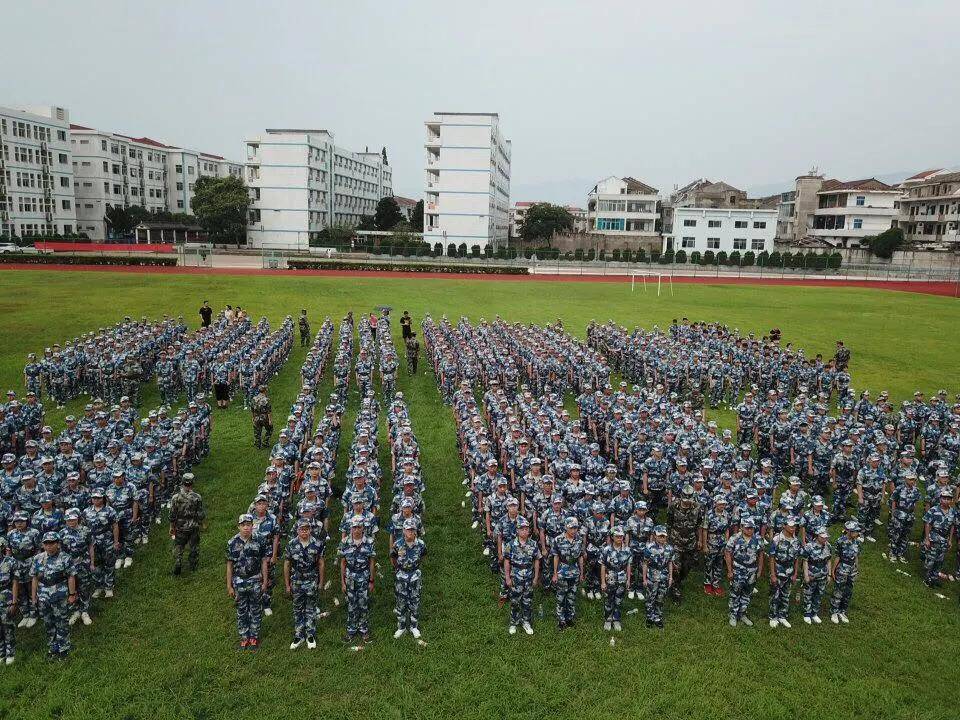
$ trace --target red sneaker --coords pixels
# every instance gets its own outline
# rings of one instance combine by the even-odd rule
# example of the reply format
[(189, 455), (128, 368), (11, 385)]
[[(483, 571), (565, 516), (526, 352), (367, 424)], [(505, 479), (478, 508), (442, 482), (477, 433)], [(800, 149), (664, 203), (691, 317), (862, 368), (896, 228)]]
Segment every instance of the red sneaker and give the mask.
[(714, 585), (714, 595), (717, 597), (725, 597), (725, 591), (721, 585)]
[(248, 645), (248, 640), (246, 639), (242, 639), (244, 640), (241, 640), (239, 645), (240, 649), (246, 649)]
[(254, 638), (251, 638), (248, 642), (248, 647), (253, 650), (257, 650), (259, 645), (258, 639)]
[(715, 587), (709, 584), (703, 584), (704, 592), (707, 595), (714, 595), (715, 593)]

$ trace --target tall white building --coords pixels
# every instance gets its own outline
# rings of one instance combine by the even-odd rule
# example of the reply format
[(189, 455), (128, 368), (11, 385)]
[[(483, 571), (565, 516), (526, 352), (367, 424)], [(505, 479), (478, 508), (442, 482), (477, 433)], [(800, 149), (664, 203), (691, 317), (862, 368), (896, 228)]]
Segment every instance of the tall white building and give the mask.
[(242, 177), (242, 165), (226, 160), (220, 156), (165, 144), (147, 137), (133, 137), (74, 124), (70, 126), (78, 226), (79, 230), (95, 240), (106, 238), (109, 230), (105, 221), (105, 212), (112, 206), (128, 207), (138, 205), (152, 211), (167, 211), (177, 213), (190, 213), (195, 183), (201, 176), (222, 177), (231, 176)]
[(320, 129), (267, 129), (264, 133), (246, 140), (246, 181), (250, 191), (250, 203), (247, 241), (249, 246), (283, 249), (307, 249), (310, 240), (326, 227), (353, 227), (365, 216), (373, 215), (380, 199), (392, 195), (392, 170), (380, 152), (356, 152), (335, 146), (333, 133)]
[(960, 246), (960, 173), (940, 169), (924, 171), (908, 178), (899, 187), (903, 193), (898, 202), (898, 215), (894, 225), (901, 228), (908, 243), (926, 247), (955, 249)]
[(664, 235), (663, 250), (683, 250), (689, 256), (694, 250), (703, 253), (709, 250), (715, 253), (736, 251), (773, 252), (779, 211), (775, 209), (718, 208), (676, 207), (673, 211), (673, 233)]
[(902, 191), (873, 178), (844, 182), (833, 179), (825, 180), (817, 193), (817, 202), (808, 231), (809, 235), (822, 240), (833, 247), (859, 247), (865, 237), (881, 233), (890, 228), (898, 213), (897, 204)]
[(430, 243), (477, 245), (483, 248), (490, 244), (497, 247), (506, 245), (509, 236), (510, 216), (511, 141), (506, 139), (501, 132), (498, 113), (474, 113), (436, 112), (426, 122), (426, 186), (424, 200), (424, 240)]
[(64, 107), (50, 107), (0, 108), (0, 235), (21, 236), (44, 234), (64, 234), (77, 232), (72, 157), (69, 135), (69, 112)]
[(596, 184), (588, 194), (587, 205), (587, 225), (590, 232), (630, 239), (652, 239), (657, 237), (659, 216), (659, 190), (631, 177), (620, 178), (613, 175)]

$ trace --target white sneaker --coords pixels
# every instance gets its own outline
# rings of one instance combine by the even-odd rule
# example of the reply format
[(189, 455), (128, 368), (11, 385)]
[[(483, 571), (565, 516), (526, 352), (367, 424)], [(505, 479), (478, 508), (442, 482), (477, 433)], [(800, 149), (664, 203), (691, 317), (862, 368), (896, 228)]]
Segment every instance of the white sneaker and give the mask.
[(737, 619), (732, 617), (730, 618), (729, 619), (729, 625), (732, 627), (736, 627), (737, 623)]
[(835, 624), (839, 624), (839, 618), (838, 614), (834, 613), (833, 613), (830, 618), (832, 623)]
[(80, 613), (75, 611), (70, 617), (69, 622), (68, 620), (69, 625), (73, 625), (78, 621), (80, 617)]
[(818, 624), (818, 625), (822, 623), (822, 621), (819, 615), (814, 615), (812, 618), (814, 624)]
[(272, 615), (273, 613), (272, 608), (268, 607), (263, 609), (263, 614), (268, 617)]
[(490, 554), (490, 549), (486, 547), (485, 547), (482, 552), (482, 555), (485, 556), (489, 556)]
[(804, 616), (803, 620), (805, 624), (811, 625), (812, 623), (812, 618), (809, 616)]
[(866, 538), (868, 542), (875, 543), (877, 542), (876, 538), (872, 536), (867, 536), (867, 538)]
[(632, 600), (635, 599), (635, 595), (636, 595), (635, 591), (632, 590), (628, 592), (628, 598)]
[(899, 559), (899, 562), (903, 564), (907, 564), (908, 562), (908, 561), (905, 557), (901, 556)]
[(878, 518), (874, 520), (874, 525), (877, 526), (881, 526), (882, 524), (880, 519)]
[(614, 631), (618, 632), (622, 632), (622, 626), (620, 622), (618, 621), (614, 621), (613, 626)]
[(534, 632), (532, 627), (529, 622), (524, 622), (522, 625), (524, 632), (528, 635), (533, 635)]
[(783, 618), (782, 617), (779, 621), (779, 622), (781, 626), (789, 629), (792, 628), (791, 622), (790, 624), (787, 619)]
[(86, 626), (92, 625), (92, 619), (88, 612), (82, 612), (81, 617), (82, 623)]
[(301, 640), (303, 639), (295, 638), (293, 642), (290, 644), (289, 649), (291, 650), (295, 650), (299, 648), (303, 643), (305, 641)]
[(308, 637), (307, 640), (307, 648), (313, 650), (311, 649), (316, 649), (317, 645), (316, 639), (313, 637)]
[(30, 617), (27, 620), (25, 628), (30, 628), (37, 624), (38, 619), (35, 617)]
[(406, 631), (406, 629), (402, 627), (398, 627), (398, 629), (394, 632), (393, 637), (394, 639), (398, 639), (404, 635)]
[(29, 618), (25, 617), (23, 617), (19, 622), (17, 625), (18, 628), (24, 628), (28, 627), (28, 622)]
[(644, 601), (645, 599), (645, 597), (643, 593), (638, 592), (636, 595), (637, 600), (640, 601)]
[(468, 492), (464, 494), (466, 495), (463, 497), (467, 498), (471, 497), (472, 493), (468, 491)]
[(754, 624), (750, 618), (744, 615), (741, 619), (740, 621), (745, 625), (751, 628)]
[(479, 522), (475, 520), (476, 521), (473, 521), (471, 525), (471, 529), (477, 529), (478, 525), (479, 527)]
[(103, 596), (103, 591), (102, 589), (98, 589), (93, 591), (92, 596), (94, 598), (99, 598)]
[(515, 635), (517, 631), (517, 627), (514, 625), (510, 625), (508, 629), (508, 633), (511, 635)]
[(611, 629), (611, 622), (607, 621), (603, 623), (603, 630), (609, 632)]
[(128, 568), (133, 565), (133, 561), (132, 557), (126, 557), (123, 562), (123, 566), (124, 568)]
[(411, 635), (412, 635), (414, 639), (420, 639), (421, 635), (421, 632), (418, 627), (414, 627), (410, 628)]
[(115, 562), (115, 569), (120, 569), (123, 565), (123, 560), (122, 558), (118, 558)]
[(112, 589), (108, 589), (104, 591), (103, 597), (106, 598), (113, 598), (114, 596), (114, 592)]
[(15, 660), (14, 656), (9, 656), (5, 658), (5, 664), (7, 665), (11, 665), (13, 664)]
[(162, 524), (161, 523), (161, 521), (160, 517), (157, 517), (155, 520), (155, 524), (158, 525)]
[(774, 628), (778, 627), (779, 623), (778, 619), (770, 619), (769, 622), (769, 627)]
[(144, 536), (141, 541), (141, 544), (146, 545), (147, 545), (149, 541), (149, 537), (148, 536)]
[(840, 621), (845, 624), (849, 624), (849, 620), (845, 613), (840, 613), (839, 616)]

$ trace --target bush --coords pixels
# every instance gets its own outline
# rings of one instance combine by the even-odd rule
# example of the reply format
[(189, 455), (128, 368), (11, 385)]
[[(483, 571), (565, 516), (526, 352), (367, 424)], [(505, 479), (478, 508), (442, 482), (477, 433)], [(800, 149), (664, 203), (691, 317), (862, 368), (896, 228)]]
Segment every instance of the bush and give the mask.
[(782, 267), (783, 263), (783, 259), (781, 254), (779, 251), (775, 251), (768, 256), (766, 264), (770, 266), (777, 267)]
[(839, 252), (835, 252), (829, 256), (828, 261), (828, 267), (832, 269), (838, 269), (841, 267), (843, 258)]
[[(349, 262), (318, 260), (289, 259), (287, 263), (290, 270), (325, 270), (413, 272), (455, 274), (476, 273), (500, 275), (528, 275), (528, 269), (524, 267), (510, 267), (459, 265), (446, 264), (442, 265), (411, 263), (395, 263), (365, 262), (361, 261)], [(9, 257), (0, 254), (0, 258)]]
[(785, 252), (780, 255), (780, 261), (779, 265), (784, 268), (789, 267), (793, 267), (793, 262), (794, 258), (792, 253), (788, 251)]
[(507, 258), (507, 248), (502, 246), (497, 248), (495, 252), (495, 256), (497, 259), (504, 260)]
[(742, 258), (739, 250), (735, 250), (730, 253), (728, 263), (732, 266), (740, 266)]
[(865, 237), (864, 242), (871, 252), (879, 258), (888, 259), (892, 258), (894, 252), (902, 246), (904, 242), (904, 236), (901, 228), (891, 228), (878, 235)]
[(660, 250), (651, 250), (649, 258), (649, 263), (655, 263), (659, 262), (661, 254)]
[(674, 259), (675, 264), (685, 264), (687, 261), (687, 256), (686, 252), (682, 249), (675, 252)]
[(489, 259), (493, 257), (493, 254), (494, 250), (492, 245), (489, 244), (485, 246), (484, 251), (484, 256)]
[(564, 260), (569, 261), (573, 261), (574, 259), (574, 255), (572, 252), (568, 251), (564, 254)]
[(443, 252), (443, 248), (442, 243), (436, 242), (433, 247), (433, 255), (437, 257), (442, 256)]
[(463, 258), (467, 256), (467, 246), (465, 242), (461, 243), (457, 246), (457, 255), (459, 258)]
[(706, 250), (703, 256), (702, 263), (704, 265), (712, 265), (716, 264), (716, 260), (714, 252), (711, 250)]
[(599, 252), (598, 259), (602, 262), (606, 260), (606, 253), (605, 249), (601, 249)]
[(639, 248), (635, 254), (635, 262), (639, 263), (642, 262), (646, 262), (646, 250), (643, 248)]
[(574, 261), (583, 261), (584, 257), (584, 253), (582, 248), (577, 248), (574, 252)]
[(447, 257), (456, 257), (457, 251), (455, 243), (449, 243), (447, 247)]
[(586, 260), (591, 262), (595, 260), (596, 258), (596, 251), (594, 248), (590, 248), (587, 253), (586, 258)]
[(742, 261), (742, 266), (747, 267), (753, 266), (756, 261), (756, 257), (754, 251), (747, 251), (744, 255)]
[(702, 260), (701, 254), (699, 251), (693, 250), (690, 256), (690, 264), (701, 264)]
[(479, 258), (481, 254), (481, 250), (480, 245), (476, 244), (471, 246), (470, 250), (471, 256), (475, 258)]
[(672, 264), (674, 260), (674, 254), (675, 256), (674, 250), (670, 249), (661, 255), (659, 260), (660, 264)]
[(12, 264), (16, 263), (33, 264), (84, 265), (127, 266), (160, 266), (173, 267), (177, 265), (177, 257), (135, 256), (74, 255), (41, 254), (27, 253), (2, 253), (0, 257), (0, 264)]
[(717, 255), (717, 265), (725, 265), (729, 264), (729, 260), (728, 255), (725, 251), (720, 251)]
[(611, 254), (611, 258), (613, 262), (621, 262), (621, 253), (620, 249), (614, 249)]

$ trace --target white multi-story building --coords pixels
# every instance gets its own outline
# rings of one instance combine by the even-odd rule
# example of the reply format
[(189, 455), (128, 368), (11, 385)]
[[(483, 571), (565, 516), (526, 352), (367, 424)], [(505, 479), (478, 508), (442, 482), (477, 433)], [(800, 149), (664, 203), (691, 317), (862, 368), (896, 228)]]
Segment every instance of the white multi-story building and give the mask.
[(664, 236), (663, 250), (684, 250), (688, 256), (694, 251), (702, 253), (709, 251), (730, 253), (734, 251), (758, 253), (764, 251), (773, 252), (779, 210), (769, 209), (676, 207), (673, 211), (673, 232)]
[(879, 234), (890, 228), (898, 213), (897, 204), (902, 191), (873, 178), (861, 180), (844, 182), (833, 179), (825, 180), (817, 193), (817, 202), (808, 231), (809, 235), (819, 239), (834, 247), (859, 247), (865, 237)]
[(911, 244), (937, 248), (941, 247), (955, 249), (960, 246), (960, 173), (940, 169), (924, 171), (906, 179), (899, 187), (903, 193), (898, 202), (898, 214), (894, 225), (902, 229), (906, 241)]
[(74, 204), (74, 183), (71, 147), (69, 140), (69, 112), (64, 107), (48, 107), (0, 108), (0, 235), (21, 236), (48, 234), (67, 234), (77, 232), (76, 210)]
[(250, 191), (248, 245), (255, 247), (307, 249), (310, 240), (326, 227), (353, 227), (365, 216), (373, 215), (380, 199), (392, 195), (392, 170), (385, 160), (385, 152), (355, 152), (335, 146), (332, 132), (319, 129), (267, 129), (263, 134), (246, 140), (246, 181)]
[(427, 242), (485, 247), (489, 244), (499, 248), (507, 243), (509, 235), (510, 184), (512, 147), (500, 130), (499, 117), (496, 113), (435, 112), (433, 117), (426, 121), (426, 180), (424, 218), (424, 238)]
[(659, 208), (659, 190), (631, 177), (620, 178), (613, 175), (598, 182), (588, 194), (587, 203), (587, 228), (589, 232), (631, 239), (652, 239), (658, 235)]
[(190, 214), (195, 182), (202, 176), (219, 177), (233, 176), (242, 178), (242, 165), (226, 160), (222, 157), (165, 144), (147, 137), (133, 137), (74, 124), (70, 126), (78, 229), (94, 240), (107, 238), (109, 231), (105, 218), (106, 210), (113, 206), (128, 207), (138, 205), (153, 212), (165, 211)]

